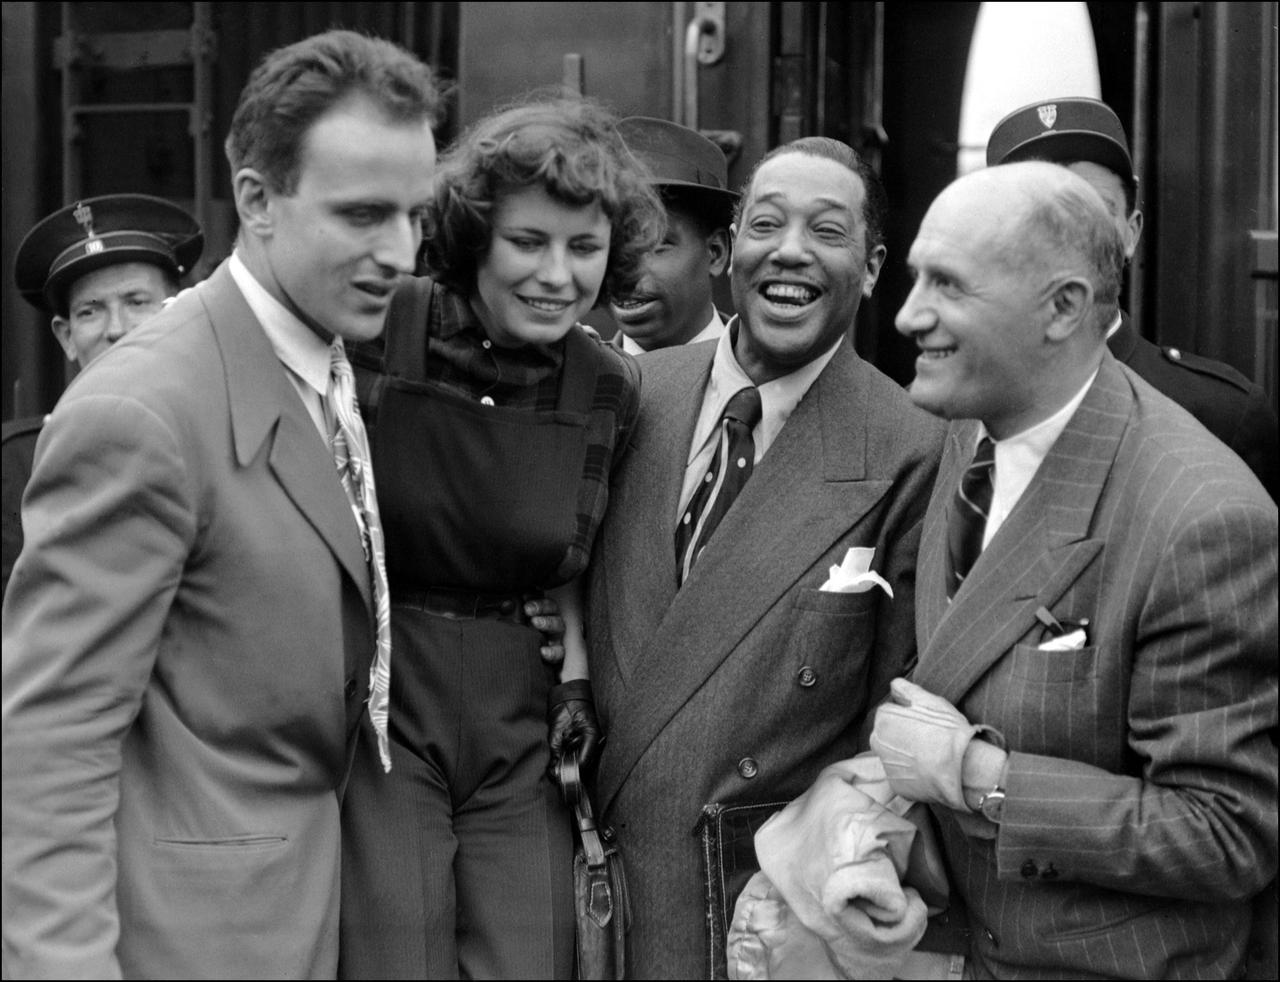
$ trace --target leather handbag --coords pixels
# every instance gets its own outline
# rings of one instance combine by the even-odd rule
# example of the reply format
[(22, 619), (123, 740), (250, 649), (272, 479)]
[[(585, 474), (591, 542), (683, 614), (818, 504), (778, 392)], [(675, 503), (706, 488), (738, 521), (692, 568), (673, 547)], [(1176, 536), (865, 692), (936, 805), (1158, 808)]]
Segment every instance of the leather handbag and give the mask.
[(755, 832), (771, 817), (787, 805), (787, 800), (763, 803), (730, 805), (717, 802), (705, 805), (694, 833), (700, 839), (704, 879), (705, 919), (708, 959), (705, 978), (715, 980), (728, 980), (726, 942), (737, 899), (749, 880), (759, 869), (754, 843)]
[(570, 748), (559, 760), (556, 771), (563, 796), (574, 813), (577, 842), (573, 864), (577, 965), (576, 978), (580, 980), (622, 980), (626, 973), (626, 933), (629, 927), (630, 915), (622, 858), (612, 828), (599, 829), (595, 820), (589, 794), (583, 780), (576, 748)]

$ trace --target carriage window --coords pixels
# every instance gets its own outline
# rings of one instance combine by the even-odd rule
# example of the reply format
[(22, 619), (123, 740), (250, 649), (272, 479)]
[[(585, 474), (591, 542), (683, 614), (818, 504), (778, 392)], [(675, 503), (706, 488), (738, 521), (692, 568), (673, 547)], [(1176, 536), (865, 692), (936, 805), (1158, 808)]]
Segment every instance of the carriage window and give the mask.
[(981, 4), (970, 48), (961, 107), (957, 175), (984, 167), (987, 139), (996, 123), (1011, 111), (1036, 100), (1067, 96), (1101, 97), (1096, 47), (1086, 2), (986, 2)]

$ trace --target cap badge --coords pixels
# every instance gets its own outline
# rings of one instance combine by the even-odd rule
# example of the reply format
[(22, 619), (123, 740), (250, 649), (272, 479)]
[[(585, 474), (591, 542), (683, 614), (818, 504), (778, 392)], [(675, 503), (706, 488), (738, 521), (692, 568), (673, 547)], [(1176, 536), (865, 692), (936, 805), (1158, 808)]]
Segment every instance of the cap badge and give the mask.
[(1056, 122), (1057, 114), (1057, 108), (1056, 104), (1046, 104), (1037, 108), (1039, 119), (1046, 128), (1052, 128)]
[(87, 237), (92, 239), (96, 236), (93, 227), (93, 216), (91, 208), (88, 205), (78, 202), (76, 207), (72, 213), (74, 219), (84, 230)]
[(99, 238), (92, 238), (85, 243), (85, 254), (86, 256), (100, 253), (104, 251), (105, 247), (104, 243)]

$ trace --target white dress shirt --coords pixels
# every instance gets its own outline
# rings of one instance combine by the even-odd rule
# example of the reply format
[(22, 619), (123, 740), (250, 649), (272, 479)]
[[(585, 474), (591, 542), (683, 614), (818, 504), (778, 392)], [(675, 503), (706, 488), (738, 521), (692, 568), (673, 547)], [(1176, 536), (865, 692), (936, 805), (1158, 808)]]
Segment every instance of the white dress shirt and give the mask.
[[(691, 344), (703, 341), (717, 339), (724, 333), (726, 326), (718, 311), (713, 308), (711, 319), (703, 329), (686, 343)], [(622, 350), (631, 355), (636, 356), (646, 353), (644, 349), (626, 334), (620, 331)]]
[(328, 390), (330, 370), (330, 346), (266, 290), (239, 258), (238, 250), (232, 254), (228, 264), (230, 273), (260, 324), (321, 436), (328, 441), (331, 429), (326, 417), (325, 400)]
[[(738, 327), (735, 316), (721, 335), (715, 352), (710, 376), (694, 430), (677, 515), (684, 513), (710, 465), (719, 439), (719, 425), (723, 412), (731, 398), (743, 388), (754, 384), (737, 362), (732, 348)], [(843, 339), (842, 335), (825, 353), (793, 372), (758, 386), (762, 405), (762, 419), (753, 431), (754, 462), (758, 464), (798, 404), (832, 358)]]
[[(992, 502), (982, 541), (984, 550), (1024, 493), (1042, 462), (1078, 408), (1097, 374), (1096, 369), (1074, 396), (1059, 410), (1048, 418), (1019, 433), (994, 443), (995, 455), (995, 472)], [(979, 439), (989, 435), (984, 425), (979, 426)]]

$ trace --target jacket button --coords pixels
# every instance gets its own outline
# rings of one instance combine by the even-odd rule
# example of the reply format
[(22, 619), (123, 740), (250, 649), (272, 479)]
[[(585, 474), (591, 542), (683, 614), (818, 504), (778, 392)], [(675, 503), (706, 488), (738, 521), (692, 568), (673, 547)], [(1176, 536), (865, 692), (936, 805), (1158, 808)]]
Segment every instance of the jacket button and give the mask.
[(997, 938), (989, 928), (984, 928), (983, 934), (992, 947), (999, 947), (999, 943)]
[(797, 679), (800, 686), (806, 688), (811, 687), (816, 684), (817, 676), (813, 669), (806, 665), (799, 669), (797, 673)]
[(1167, 348), (1167, 353), (1170, 358), (1176, 361), (1182, 360), (1182, 353), (1178, 348), (1174, 347)]
[(515, 609), (515, 601), (508, 599), (500, 602), (500, 612), (504, 615), (509, 615), (513, 613)]
[(1050, 862), (1047, 868), (1039, 874), (1041, 878), (1047, 880), (1055, 880), (1061, 873), (1054, 867), (1052, 862)]
[(1037, 876), (1038, 872), (1037, 864), (1033, 860), (1027, 859), (1022, 865), (1020, 869), (1021, 876), (1025, 878), (1033, 878)]
[(346, 698), (350, 699), (355, 695), (357, 688), (357, 683), (354, 677), (348, 679), (345, 684), (344, 689)]
[(737, 768), (740, 775), (745, 779), (753, 779), (758, 773), (759, 768), (757, 761), (751, 757), (744, 757), (738, 763)]

